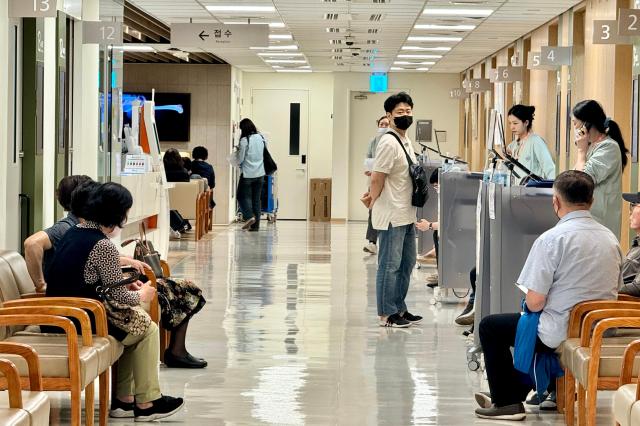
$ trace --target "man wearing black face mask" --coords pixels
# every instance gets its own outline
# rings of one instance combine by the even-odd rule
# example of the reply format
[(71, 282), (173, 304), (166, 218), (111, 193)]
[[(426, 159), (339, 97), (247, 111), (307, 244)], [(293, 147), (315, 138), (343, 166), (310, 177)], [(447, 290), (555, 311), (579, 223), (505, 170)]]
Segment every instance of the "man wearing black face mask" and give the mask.
[(381, 137), (377, 147), (371, 181), (370, 191), (363, 196), (362, 200), (365, 205), (372, 210), (372, 225), (378, 232), (378, 268), (376, 281), (377, 303), (380, 326), (393, 327), (408, 327), (421, 321), (422, 317), (409, 313), (405, 301), (410, 282), (411, 274), (416, 262), (416, 243), (415, 234), (416, 208), (411, 204), (413, 185), (409, 172), (408, 155), (415, 164), (416, 160), (411, 143), (406, 134), (413, 121), (412, 113), (413, 101), (409, 95), (403, 92), (388, 98), (383, 105), (390, 123), (390, 131)]

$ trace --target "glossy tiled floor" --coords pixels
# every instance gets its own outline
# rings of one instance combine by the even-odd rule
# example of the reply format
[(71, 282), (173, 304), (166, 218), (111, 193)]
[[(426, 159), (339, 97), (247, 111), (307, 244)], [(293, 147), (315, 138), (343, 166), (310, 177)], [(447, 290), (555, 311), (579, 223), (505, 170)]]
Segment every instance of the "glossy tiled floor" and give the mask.
[[(188, 347), (193, 354), (207, 358), (210, 366), (203, 370), (160, 369), (163, 393), (186, 397), (185, 411), (165, 421), (191, 425), (307, 424), (320, 425), (451, 425), (492, 424), (474, 417), (473, 391), (487, 388), (481, 374), (467, 370), (465, 351), (467, 341), (453, 321), (463, 304), (436, 306), (430, 304), (432, 292), (424, 287), (424, 274), (431, 269), (416, 271), (408, 299), (410, 311), (426, 316), (423, 325), (405, 330), (391, 330), (378, 327), (375, 314), (375, 286), (376, 258), (363, 253), (365, 226), (361, 224), (336, 225), (281, 221), (264, 227), (259, 233), (248, 233), (232, 227), (218, 231), (215, 236), (196, 243), (192, 241), (172, 242), (173, 275), (194, 278), (203, 287), (208, 303), (193, 321), (189, 333)], [(563, 425), (560, 415), (531, 412), (525, 424)], [(62, 395), (54, 399), (53, 424), (64, 424), (68, 414), (66, 398)], [(599, 424), (611, 425), (609, 393), (599, 401)], [(113, 421), (117, 424), (134, 424), (126, 421)]]

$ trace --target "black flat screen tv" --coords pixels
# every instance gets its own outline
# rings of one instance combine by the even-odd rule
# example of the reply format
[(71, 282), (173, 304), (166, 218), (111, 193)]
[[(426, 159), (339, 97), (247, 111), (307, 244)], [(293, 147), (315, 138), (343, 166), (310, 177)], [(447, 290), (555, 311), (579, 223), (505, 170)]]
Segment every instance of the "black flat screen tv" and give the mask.
[[(155, 116), (159, 140), (162, 142), (188, 142), (190, 139), (190, 109), (191, 93), (161, 93), (155, 92)], [(142, 101), (147, 100), (151, 100), (151, 93), (129, 92), (123, 94), (123, 101), (124, 123), (131, 125), (132, 102), (138, 99)]]

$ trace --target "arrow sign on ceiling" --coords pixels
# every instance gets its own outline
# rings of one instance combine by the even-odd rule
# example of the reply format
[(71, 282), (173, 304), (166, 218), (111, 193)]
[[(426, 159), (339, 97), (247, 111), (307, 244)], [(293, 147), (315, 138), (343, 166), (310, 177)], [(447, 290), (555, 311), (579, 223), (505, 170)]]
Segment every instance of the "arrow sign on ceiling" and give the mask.
[(268, 24), (240, 24), (236, 25), (206, 24), (176, 23), (171, 25), (171, 46), (179, 48), (205, 48), (210, 50), (224, 48), (237, 48), (260, 47), (269, 45), (269, 28)]

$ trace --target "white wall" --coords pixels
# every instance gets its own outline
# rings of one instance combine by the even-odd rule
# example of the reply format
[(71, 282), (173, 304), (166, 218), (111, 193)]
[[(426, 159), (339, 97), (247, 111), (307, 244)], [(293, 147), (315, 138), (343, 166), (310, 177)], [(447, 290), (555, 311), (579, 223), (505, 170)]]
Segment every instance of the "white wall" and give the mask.
[[(309, 158), (309, 178), (332, 178), (332, 219), (344, 219), (348, 218), (349, 175), (350, 93), (356, 91), (368, 91), (369, 75), (365, 73), (302, 73), (298, 74), (286, 73), (256, 73), (244, 72), (242, 80), (242, 89), (244, 104), (242, 113), (243, 117), (252, 117), (251, 92), (255, 89), (301, 89), (308, 90), (310, 103)], [(389, 77), (389, 94), (402, 90), (409, 91), (414, 101), (414, 118), (419, 119), (432, 119), (435, 129), (447, 131), (447, 143), (442, 145), (441, 149), (452, 154), (458, 154), (458, 126), (459, 114), (457, 101), (449, 99), (449, 90), (459, 85), (458, 76), (454, 74), (437, 74), (391, 73)], [(412, 138), (415, 133), (409, 132)]]
[[(447, 143), (441, 146), (442, 150), (457, 155), (458, 139), (458, 105), (457, 101), (449, 99), (449, 89), (459, 85), (457, 74), (449, 74), (389, 73), (389, 94), (403, 90), (410, 93), (414, 102), (414, 119), (432, 119), (434, 128), (447, 131)], [(334, 78), (334, 115), (332, 163), (334, 183), (332, 193), (332, 218), (337, 219), (348, 219), (349, 198), (349, 187), (347, 183), (349, 178), (350, 93), (354, 91), (368, 91), (368, 75), (363, 73), (335, 73)], [(410, 137), (414, 140), (415, 130), (415, 125), (410, 132)], [(344, 184), (335, 184), (340, 181)]]
[[(6, 185), (10, 184), (7, 179), (7, 168), (8, 160), (7, 156), (8, 142), (8, 133), (6, 130), (8, 127), (8, 107), (7, 96), (4, 101), (0, 102), (0, 133), (0, 214), (7, 211), (7, 204)], [(8, 59), (9, 42), (8, 37), (8, 2), (0, 2), (0, 64), (8, 64)], [(0, 221), (0, 247), (7, 247), (7, 220)], [(0, 87), (8, 88), (8, 71), (6, 66), (0, 66)]]

